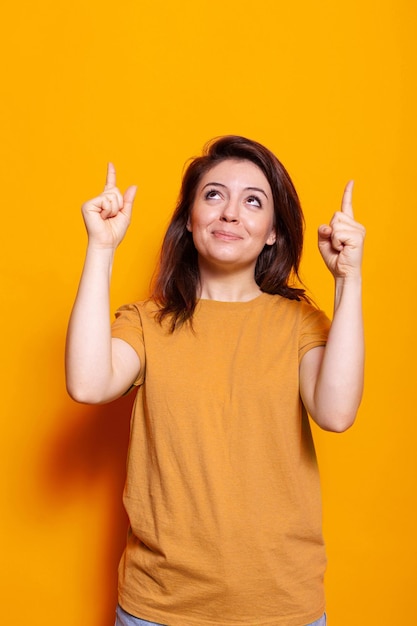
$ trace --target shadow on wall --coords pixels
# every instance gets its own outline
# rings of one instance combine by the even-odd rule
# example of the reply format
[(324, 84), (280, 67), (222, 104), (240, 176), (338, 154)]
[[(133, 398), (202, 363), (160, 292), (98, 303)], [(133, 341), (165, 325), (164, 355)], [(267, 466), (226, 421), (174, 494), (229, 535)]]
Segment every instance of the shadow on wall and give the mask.
[(64, 421), (65, 427), (53, 435), (46, 448), (51, 452), (44, 457), (43, 466), (43, 485), (47, 498), (51, 498), (55, 507), (60, 501), (71, 502), (71, 496), (79, 497), (80, 491), (88, 496), (89, 490), (103, 484), (107, 490), (105, 518), (99, 531), (103, 538), (103, 562), (98, 565), (97, 577), (102, 590), (102, 617), (98, 623), (101, 626), (110, 626), (114, 624), (114, 613), (117, 600), (117, 570), (120, 558), (125, 545), (128, 521), (122, 503), (122, 497), (126, 468), (126, 459), (129, 437), (130, 416), (135, 396), (133, 391), (131, 394), (107, 405), (93, 406), (72, 405), (74, 409), (70, 421), (67, 415)]

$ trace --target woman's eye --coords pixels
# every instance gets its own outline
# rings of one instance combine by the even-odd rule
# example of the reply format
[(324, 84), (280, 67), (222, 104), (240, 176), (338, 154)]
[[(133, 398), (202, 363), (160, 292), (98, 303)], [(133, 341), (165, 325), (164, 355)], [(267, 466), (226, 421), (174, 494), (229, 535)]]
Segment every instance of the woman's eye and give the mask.
[(206, 192), (205, 197), (207, 199), (216, 199), (220, 197), (218, 190), (213, 189)]
[(256, 196), (250, 196), (247, 200), (247, 201), (250, 205), (255, 206), (260, 208), (262, 205), (260, 198), (259, 198)]

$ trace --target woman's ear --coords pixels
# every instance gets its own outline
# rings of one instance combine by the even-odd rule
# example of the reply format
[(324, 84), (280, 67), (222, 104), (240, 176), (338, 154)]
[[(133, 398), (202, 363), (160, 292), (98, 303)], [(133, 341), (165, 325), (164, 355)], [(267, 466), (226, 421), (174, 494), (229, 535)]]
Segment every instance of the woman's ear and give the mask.
[(192, 232), (191, 221), (190, 217), (189, 215), (186, 223), (186, 229), (190, 232)]
[(273, 228), (266, 242), (267, 245), (271, 245), (275, 244), (276, 240), (276, 233), (275, 228)]

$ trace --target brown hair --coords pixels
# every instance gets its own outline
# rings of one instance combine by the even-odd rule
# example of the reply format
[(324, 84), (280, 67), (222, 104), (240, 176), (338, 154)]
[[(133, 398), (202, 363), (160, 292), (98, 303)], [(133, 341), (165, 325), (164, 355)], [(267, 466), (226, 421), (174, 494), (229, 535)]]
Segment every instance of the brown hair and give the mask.
[(290, 286), (289, 282), (297, 279), (301, 283), (298, 273), (303, 244), (304, 220), (298, 196), (289, 175), (284, 167), (272, 152), (257, 142), (238, 136), (225, 136), (208, 142), (203, 151), (203, 155), (192, 160), (185, 171), (177, 204), (163, 241), (158, 270), (154, 285), (152, 297), (159, 306), (158, 318), (160, 322), (167, 316), (172, 316), (171, 330), (191, 319), (196, 307), (199, 284), (199, 273), (197, 252), (191, 234), (186, 227), (198, 186), (202, 178), (212, 167), (225, 160), (230, 159), (248, 160), (259, 167), (267, 179), (272, 191), (274, 210), (274, 224), (276, 231), (276, 242), (272, 245), (265, 245), (258, 258), (255, 270), (255, 280), (262, 291), (271, 294), (278, 294), (290, 299), (308, 299), (303, 288)]

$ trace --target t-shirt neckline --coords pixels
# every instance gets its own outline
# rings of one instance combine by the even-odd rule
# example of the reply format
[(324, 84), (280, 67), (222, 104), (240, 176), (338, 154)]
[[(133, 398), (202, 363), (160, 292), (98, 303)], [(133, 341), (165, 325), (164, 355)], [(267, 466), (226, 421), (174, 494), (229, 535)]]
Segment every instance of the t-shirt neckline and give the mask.
[(262, 292), (254, 298), (244, 301), (227, 301), (204, 298), (200, 298), (198, 301), (199, 305), (205, 308), (211, 307), (222, 308), (228, 308), (237, 309), (250, 308), (256, 306), (263, 303), (263, 301), (271, 297), (270, 294), (264, 293), (266, 292)]

